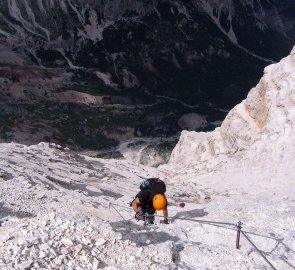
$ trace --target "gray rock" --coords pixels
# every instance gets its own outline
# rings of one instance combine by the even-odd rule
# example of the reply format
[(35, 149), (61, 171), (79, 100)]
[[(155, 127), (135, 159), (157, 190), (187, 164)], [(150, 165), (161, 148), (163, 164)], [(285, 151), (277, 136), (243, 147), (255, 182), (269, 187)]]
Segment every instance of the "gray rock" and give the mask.
[(58, 256), (55, 261), (54, 261), (56, 265), (60, 266), (63, 262), (64, 258), (64, 256)]
[(49, 245), (46, 243), (40, 245), (40, 250), (44, 251), (45, 252), (50, 250), (51, 249)]
[(65, 255), (69, 253), (69, 250), (66, 248), (62, 248), (61, 251), (61, 253)]
[(20, 239), (17, 241), (18, 246), (26, 246), (28, 243), (26, 240)]
[(73, 251), (78, 254), (83, 248), (82, 244), (79, 244), (75, 246), (72, 248)]

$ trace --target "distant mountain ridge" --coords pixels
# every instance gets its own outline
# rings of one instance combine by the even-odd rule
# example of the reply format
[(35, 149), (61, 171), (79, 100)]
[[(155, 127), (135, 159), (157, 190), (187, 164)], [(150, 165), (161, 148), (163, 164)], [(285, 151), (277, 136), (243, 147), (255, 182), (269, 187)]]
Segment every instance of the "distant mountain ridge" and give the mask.
[[(118, 28), (121, 24), (127, 33), (115, 38), (120, 40), (136, 38), (128, 35), (128, 30), (132, 31), (136, 30), (129, 24), (132, 22), (147, 33), (153, 29), (145, 29), (146, 20), (148, 16), (154, 17), (154, 21), (147, 22), (149, 27), (153, 27), (162, 17), (178, 24), (176, 28), (181, 28), (185, 25), (183, 21), (190, 21), (194, 24), (199, 22), (193, 16), (197, 14), (201, 17), (205, 13), (232, 42), (239, 44), (260, 57), (264, 57), (274, 60), (278, 60), (286, 53), (286, 49), (295, 40), (294, 27), (294, 15), (295, 6), (294, 1), (288, 0), (283, 3), (277, 0), (265, 1), (218, 1), (212, 0), (192, 1), (127, 1), (123, 0), (109, 1), (74, 1), (64, 0), (54, 1), (2, 0), (0, 4), (1, 19), (1, 29), (0, 33), (1, 39), (6, 45), (13, 46), (15, 50), (21, 50), (26, 56), (30, 55), (32, 61), (40, 60), (46, 63), (46, 56), (37, 51), (44, 47), (44, 51), (52, 49), (56, 51), (56, 57), (64, 58), (64, 65), (68, 65), (71, 59), (75, 64), (83, 66), (82, 60), (79, 58), (79, 54), (89, 42), (98, 43), (103, 40), (107, 42), (100, 45), (105, 45), (111, 41), (108, 35), (112, 28)], [(113, 48), (113, 51), (119, 51), (123, 44), (117, 44), (118, 48)], [(273, 45), (267, 44), (271, 37)], [(276, 45), (284, 45), (281, 47), (274, 48)], [(260, 41), (256, 39), (259, 34)], [(185, 34), (189, 37), (189, 32)], [(153, 37), (145, 37), (149, 39)]]

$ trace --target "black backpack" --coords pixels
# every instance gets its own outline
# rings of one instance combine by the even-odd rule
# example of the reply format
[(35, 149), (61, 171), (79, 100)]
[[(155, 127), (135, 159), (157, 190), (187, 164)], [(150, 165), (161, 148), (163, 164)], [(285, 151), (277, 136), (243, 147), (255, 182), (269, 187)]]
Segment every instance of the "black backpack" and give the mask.
[(164, 194), (166, 191), (166, 187), (165, 183), (161, 180), (157, 178), (150, 178), (148, 179), (147, 179), (140, 184), (140, 189), (143, 190), (151, 190), (153, 193), (158, 194), (156, 193)]

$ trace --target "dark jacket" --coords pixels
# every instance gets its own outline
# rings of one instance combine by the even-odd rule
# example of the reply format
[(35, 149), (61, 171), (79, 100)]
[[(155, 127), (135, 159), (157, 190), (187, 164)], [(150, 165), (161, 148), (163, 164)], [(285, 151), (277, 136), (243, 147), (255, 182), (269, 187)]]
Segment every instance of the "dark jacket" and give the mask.
[[(143, 211), (148, 213), (150, 214), (154, 214), (156, 210), (154, 209), (153, 204), (153, 198), (156, 193), (150, 190), (142, 190), (135, 196), (139, 198), (140, 204), (141, 208), (142, 206)], [(167, 208), (167, 205), (166, 206)]]

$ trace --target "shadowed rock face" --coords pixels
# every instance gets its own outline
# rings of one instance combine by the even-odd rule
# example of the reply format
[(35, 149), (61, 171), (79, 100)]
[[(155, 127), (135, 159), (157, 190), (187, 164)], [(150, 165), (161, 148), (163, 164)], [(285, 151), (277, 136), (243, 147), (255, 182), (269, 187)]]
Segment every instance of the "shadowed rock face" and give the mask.
[[(105, 137), (105, 133), (117, 133), (121, 130), (134, 130), (133, 134), (122, 134), (122, 138), (133, 136), (167, 136), (174, 135), (183, 128), (178, 123), (182, 116), (194, 113), (206, 118), (202, 126), (197, 130), (211, 130), (215, 127), (212, 123), (222, 120), (226, 114), (219, 109), (229, 109), (246, 97), (248, 90), (257, 83), (264, 67), (270, 62), (279, 60), (289, 52), (295, 41), (294, 1), (288, 0), (283, 3), (275, 0), (267, 1), (197, 1), (193, 0), (183, 1), (129, 1), (125, 0), (105, 1), (88, 1), (44, 0), (34, 1), (2, 0), (0, 4), (0, 74), (1, 100), (8, 104), (21, 102), (22, 115), (27, 120), (26, 127), (37, 119), (45, 123), (50, 132), (43, 133), (36, 129), (37, 136), (31, 136), (33, 140), (56, 139), (69, 144), (97, 149), (106, 145), (115, 145), (119, 140)], [(6, 127), (1, 136), (6, 140), (13, 134), (23, 132), (24, 128), (14, 124), (19, 117), (19, 110), (9, 107), (1, 116), (9, 119), (0, 124)], [(65, 130), (67, 119), (71, 119), (73, 130)], [(116, 105), (111, 115), (108, 108), (101, 109), (105, 105)], [(75, 103), (74, 110), (65, 103)], [(100, 109), (87, 109), (90, 106), (100, 106)], [(92, 140), (100, 141), (95, 147)], [(48, 109), (54, 117), (49, 117)], [(91, 134), (99, 134), (100, 139)]]

